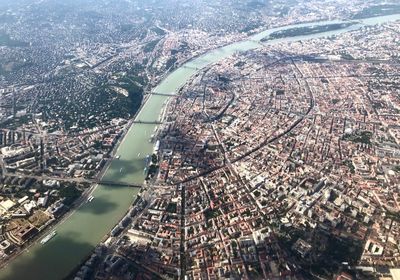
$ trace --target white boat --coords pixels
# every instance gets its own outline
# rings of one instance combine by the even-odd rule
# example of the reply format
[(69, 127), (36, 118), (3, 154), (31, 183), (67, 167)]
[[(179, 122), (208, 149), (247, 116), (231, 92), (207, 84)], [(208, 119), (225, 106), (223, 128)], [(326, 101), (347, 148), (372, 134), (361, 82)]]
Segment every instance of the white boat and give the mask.
[(120, 159), (120, 155), (118, 155), (114, 158), (119, 159)]
[(87, 200), (87, 202), (91, 202), (94, 198), (94, 196), (90, 196)]
[(122, 172), (123, 168), (120, 168), (120, 174)]
[(56, 231), (52, 231), (52, 232), (45, 236), (40, 242), (41, 244), (45, 244), (46, 243), (51, 239), (57, 234)]

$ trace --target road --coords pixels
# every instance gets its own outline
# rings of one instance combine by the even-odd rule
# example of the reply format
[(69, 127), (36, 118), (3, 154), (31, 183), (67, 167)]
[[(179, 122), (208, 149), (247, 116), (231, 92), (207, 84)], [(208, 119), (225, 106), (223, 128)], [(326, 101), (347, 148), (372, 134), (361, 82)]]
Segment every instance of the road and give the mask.
[(61, 177), (53, 176), (39, 175), (35, 175), (16, 173), (11, 173), (5, 172), (3, 171), (4, 176), (8, 176), (12, 177), (12, 176), (21, 178), (34, 179), (38, 181), (49, 180), (53, 180), (65, 182), (70, 182), (83, 183), (94, 184), (99, 183), (99, 180), (79, 177), (75, 178), (76, 177)]

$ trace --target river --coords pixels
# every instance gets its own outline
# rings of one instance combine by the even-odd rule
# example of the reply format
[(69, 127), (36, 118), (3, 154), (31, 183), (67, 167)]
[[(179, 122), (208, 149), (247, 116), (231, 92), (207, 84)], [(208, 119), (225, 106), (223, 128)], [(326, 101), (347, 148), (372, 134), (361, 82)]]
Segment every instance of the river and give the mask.
[[(92, 250), (122, 217), (134, 200), (139, 191), (139, 188), (98, 185), (93, 194), (94, 200), (81, 206), (56, 227), (57, 235), (44, 245), (38, 243), (32, 246), (0, 271), (0, 279), (17, 280), (51, 280), (62, 279), (68, 275)], [(103, 177), (104, 181), (109, 181), (125, 183), (141, 186), (145, 178), (144, 170), (146, 155), (151, 154), (153, 150), (153, 144), (149, 141), (157, 126), (156, 124), (145, 124), (135, 123), (131, 127), (115, 153), (120, 155), (120, 159), (114, 159)], [(261, 47), (260, 40), (273, 32), (290, 28), (333, 23), (339, 23), (343, 21), (320, 21), (322, 22), (293, 25), (266, 30), (243, 41), (234, 43), (208, 52), (186, 63), (166, 77), (153, 91), (157, 93), (173, 94), (193, 76), (198, 70), (238, 52), (254, 49)], [(356, 24), (343, 29), (303, 36), (299, 36), (269, 41), (263, 44), (271, 44), (337, 35), (349, 31), (368, 25), (379, 24), (400, 19), (400, 15), (393, 15), (365, 19)], [(136, 120), (151, 122), (157, 122), (169, 96), (151, 95), (137, 116)]]

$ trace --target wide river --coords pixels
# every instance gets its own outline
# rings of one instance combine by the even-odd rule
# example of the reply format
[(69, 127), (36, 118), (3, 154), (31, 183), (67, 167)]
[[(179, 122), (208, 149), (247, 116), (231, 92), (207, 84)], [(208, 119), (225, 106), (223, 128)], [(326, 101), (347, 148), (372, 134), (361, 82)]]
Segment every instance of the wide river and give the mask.
[[(17, 280), (50, 280), (63, 279), (84, 259), (122, 217), (134, 200), (140, 189), (130, 187), (99, 185), (94, 192), (94, 200), (83, 205), (69, 216), (65, 221), (55, 226), (57, 235), (43, 246), (38, 242), (0, 271), (0, 279)], [(153, 144), (149, 141), (156, 128), (155, 124), (137, 124), (132, 125), (119, 147), (117, 153), (121, 159), (114, 159), (104, 176), (104, 181), (111, 181), (138, 185), (142, 185), (145, 178), (144, 172), (146, 155), (152, 153)], [(314, 23), (294, 25), (266, 30), (243, 41), (234, 43), (211, 51), (188, 62), (167, 76), (153, 91), (158, 93), (173, 94), (193, 76), (198, 70), (238, 52), (254, 49), (261, 47), (260, 40), (275, 31), (296, 27), (337, 23), (342, 21), (326, 21)], [(400, 15), (393, 15), (366, 19), (359, 23), (344, 29), (304, 36), (300, 36), (268, 41), (267, 44), (271, 44), (337, 35), (341, 33), (357, 29), (363, 26), (383, 23), (400, 19)], [(169, 96), (151, 95), (135, 119), (149, 122), (158, 120)]]

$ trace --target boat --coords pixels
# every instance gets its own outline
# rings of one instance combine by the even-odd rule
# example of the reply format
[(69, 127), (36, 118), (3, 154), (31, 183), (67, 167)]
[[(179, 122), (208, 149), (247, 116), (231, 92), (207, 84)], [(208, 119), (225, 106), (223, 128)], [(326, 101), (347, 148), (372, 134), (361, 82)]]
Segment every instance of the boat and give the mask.
[(151, 162), (151, 156), (148, 154), (145, 159), (145, 164), (146, 166), (150, 164)]
[(90, 202), (94, 199), (94, 196), (89, 196), (91, 197), (88, 197), (87, 201)]
[(40, 242), (41, 244), (45, 244), (46, 243), (56, 235), (56, 231), (52, 231), (52, 232), (45, 236)]
[(118, 155), (114, 158), (119, 159), (120, 159), (120, 155)]
[(122, 172), (123, 168), (120, 168), (120, 174)]

